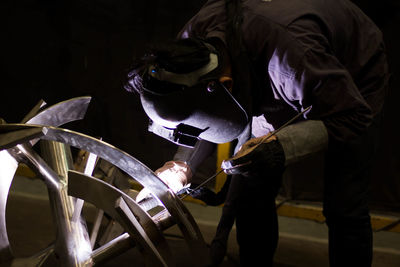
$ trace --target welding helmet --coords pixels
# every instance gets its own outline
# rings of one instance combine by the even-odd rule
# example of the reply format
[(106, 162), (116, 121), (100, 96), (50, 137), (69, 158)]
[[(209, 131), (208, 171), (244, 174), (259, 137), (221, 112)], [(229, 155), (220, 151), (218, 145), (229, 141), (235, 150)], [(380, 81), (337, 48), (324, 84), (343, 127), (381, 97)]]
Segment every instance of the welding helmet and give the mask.
[(213, 47), (207, 44), (209, 50), (208, 59), (203, 65), (196, 69), (186, 73), (178, 73), (168, 70), (157, 64), (149, 64), (144, 71), (141, 80), (143, 90), (140, 95), (143, 108), (150, 119), (149, 131), (180, 145), (192, 147), (200, 139), (216, 143), (225, 143), (236, 139), (243, 131), (248, 123), (247, 113), (231, 94), (227, 88), (219, 81), (219, 77), (208, 76), (220, 65), (218, 55)]

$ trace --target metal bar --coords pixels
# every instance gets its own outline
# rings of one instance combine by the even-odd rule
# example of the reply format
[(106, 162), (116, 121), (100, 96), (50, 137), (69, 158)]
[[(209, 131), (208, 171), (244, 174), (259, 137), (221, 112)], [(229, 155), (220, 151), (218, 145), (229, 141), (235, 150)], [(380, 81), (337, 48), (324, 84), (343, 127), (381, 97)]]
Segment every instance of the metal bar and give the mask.
[(40, 142), (41, 152), (41, 156), (47, 163), (59, 176), (62, 182), (66, 184), (68, 183), (67, 178), (69, 169), (73, 169), (73, 161), (70, 149), (68, 145), (62, 143), (49, 140), (43, 140)]
[(116, 209), (115, 204), (118, 199), (122, 197), (131, 211), (140, 223), (141, 226), (145, 231), (150, 240), (157, 240), (157, 247), (160, 253), (167, 262), (171, 262), (170, 250), (166, 241), (161, 231), (149, 215), (149, 214), (142, 210), (140, 206), (131, 198), (125, 193), (113, 186), (103, 181), (83, 174), (75, 171), (69, 171), (69, 195), (84, 199), (85, 201), (93, 204), (98, 208), (102, 209), (106, 213), (122, 226), (126, 230), (132, 227), (123, 216)]
[(96, 218), (94, 222), (90, 237), (90, 241), (92, 249), (93, 249), (96, 241), (101, 224), (103, 218), (104, 212), (103, 210), (99, 210), (97, 214), (96, 213)]
[(81, 223), (72, 223), (69, 219), (70, 214), (68, 213), (67, 202), (68, 197), (65, 185), (61, 182), (59, 177), (33, 149), (25, 145), (18, 145), (18, 155), (22, 157), (26, 160), (26, 164), (41, 177), (48, 188), (50, 202), (54, 220), (57, 225), (57, 239), (55, 245), (55, 252), (60, 258), (60, 266), (86, 266), (91, 264), (91, 260), (90, 256), (91, 252), (90, 244), (86, 239), (86, 229), (83, 229)]
[(110, 241), (106, 244), (100, 247), (92, 252), (91, 256), (93, 260), (94, 264), (99, 264), (104, 262), (125, 252), (135, 246), (135, 243), (131, 240), (129, 234), (125, 233)]
[[(96, 155), (92, 153), (88, 153), (88, 155), (85, 166), (84, 173), (84, 174), (88, 175), (92, 175), (93, 172), (96, 164), (97, 158), (97, 156)], [(74, 211), (72, 215), (72, 222), (77, 222), (80, 217), (84, 202), (83, 200), (78, 198), (75, 203), (74, 207)]]
[(75, 202), (74, 209), (74, 210), (71, 217), (71, 221), (75, 223), (79, 220), (81, 216), (81, 212), (84, 204), (84, 201), (81, 199), (77, 198)]
[[(18, 162), (22, 161), (28, 163), (36, 173), (38, 173), (48, 187), (51, 203), (53, 215), (58, 225), (58, 231), (57, 252), (60, 254), (62, 265), (72, 266), (85, 264), (84, 259), (82, 262), (82, 246), (75, 246), (81, 244), (82, 242), (71, 240), (74, 238), (81, 238), (82, 236), (74, 236), (70, 233), (76, 233), (81, 231), (81, 225), (69, 223), (67, 213), (65, 208), (67, 196), (66, 191), (60, 184), (60, 179), (31, 148), (25, 145), (19, 145), (28, 141), (32, 144), (36, 143), (38, 139), (45, 134), (46, 128), (38, 126), (36, 127), (23, 127), (24, 124), (19, 124), (16, 129), (8, 124), (2, 124), (0, 130), (1, 134), (0, 139), (0, 169), (0, 262), (4, 265), (13, 257), (10, 247), (6, 228), (6, 204), (10, 186), (15, 172), (18, 166)], [(65, 123), (83, 118), (85, 114), (91, 98), (89, 97), (80, 97), (62, 102), (47, 109), (40, 111), (46, 103), (42, 99), (24, 118), (21, 123), (42, 124), (56, 126), (61, 125)], [(25, 259), (28, 262), (32, 263), (37, 260), (43, 259), (43, 253)], [(8, 151), (2, 150), (8, 148)], [(78, 256), (76, 252), (80, 253)]]
[[(104, 214), (104, 211), (100, 209), (98, 209), (98, 212), (97, 212), (95, 221), (91, 232), (90, 238), (92, 249), (95, 245), (95, 244), (101, 224)], [(115, 167), (113, 166), (108, 170), (105, 178), (104, 179), (105, 182), (109, 184), (113, 184), (114, 179), (114, 175)]]
[[(196, 260), (200, 265), (205, 259), (204, 255), (209, 253), (201, 233), (195, 221), (190, 213), (180, 200), (169, 189), (166, 184), (159, 179), (149, 168), (128, 154), (102, 141), (86, 135), (72, 131), (53, 127), (45, 127), (46, 131), (42, 139), (57, 141), (88, 151), (95, 154), (109, 162), (122, 170), (130, 176), (146, 187), (159, 199), (168, 210), (172, 217), (176, 219), (177, 223), (185, 238), (185, 240), (194, 254)], [(39, 126), (31, 125), (32, 129)], [(18, 123), (12, 126), (18, 128)], [(28, 125), (22, 125), (25, 127)], [(2, 125), (0, 125), (1, 130)]]
[[(73, 162), (71, 152), (69, 146), (65, 144), (58, 142), (46, 140), (41, 140), (40, 144), (42, 157), (47, 163), (58, 175), (62, 186), (68, 186), (68, 171), (73, 168)], [(74, 209), (74, 200), (67, 195), (63, 196), (68, 213), (68, 218), (72, 218), (73, 213)], [(63, 190), (62, 193), (66, 193), (66, 190)]]
[(38, 128), (32, 129), (32, 128), (13, 130), (15, 129), (6, 129), (7, 125), (2, 125), (2, 129), (4, 130), (0, 135), (0, 150), (7, 149), (11, 148), (19, 144), (24, 143), (30, 140), (43, 136), (43, 128)]
[(135, 217), (122, 197), (119, 197), (115, 203), (116, 209), (117, 211), (125, 222), (126, 226), (126, 229), (132, 238), (144, 248), (147, 253), (152, 256), (152, 258), (156, 260), (157, 265), (161, 264), (163, 266), (168, 266), (164, 259), (160, 254), (155, 246), (148, 236), (146, 232)]
[(47, 103), (43, 100), (41, 99), (31, 110), (22, 120), (21, 123), (25, 123), (37, 115), (41, 108), (43, 108)]

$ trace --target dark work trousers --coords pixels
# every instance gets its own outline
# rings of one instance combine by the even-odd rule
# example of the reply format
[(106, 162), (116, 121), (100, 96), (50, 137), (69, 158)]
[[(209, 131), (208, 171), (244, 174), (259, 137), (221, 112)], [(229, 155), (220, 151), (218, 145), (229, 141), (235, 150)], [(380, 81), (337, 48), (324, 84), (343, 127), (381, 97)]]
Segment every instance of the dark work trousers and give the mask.
[[(269, 177), (267, 175), (263, 177), (242, 177), (245, 181), (242, 185), (243, 193), (238, 197), (236, 205), (237, 211), (236, 221), (237, 239), (239, 247), (240, 262), (241, 266), (273, 266), (273, 258), (278, 242), (278, 225), (277, 214), (275, 205), (275, 201), (280, 185), (281, 177)], [(270, 179), (267, 184), (268, 179)]]
[(267, 185), (264, 177), (246, 177), (239, 175), (234, 175), (230, 184), (228, 195), (223, 208), (223, 212), (218, 226), (216, 235), (211, 246), (211, 257), (213, 262), (213, 266), (218, 266), (223, 259), (226, 252), (226, 245), (230, 230), (236, 219), (237, 241), (239, 246), (240, 262), (240, 266), (272, 266), (273, 262), (273, 256), (277, 246), (278, 236), (278, 226), (277, 215), (275, 205), (275, 198), (277, 195), (281, 179), (280, 177), (270, 177), (270, 181)]
[(368, 206), (371, 168), (380, 142), (380, 128), (382, 115), (378, 115), (365, 134), (347, 143), (342, 143), (331, 141), (326, 156), (324, 188), (324, 208), (323, 212), (329, 229), (329, 254), (330, 266), (356, 266), (360, 267), (371, 266), (372, 260), (372, 232)]
[[(362, 267), (371, 265), (372, 255), (372, 235), (368, 205), (369, 178), (370, 168), (373, 162), (373, 157), (379, 144), (380, 120), (380, 115), (375, 120), (366, 133), (351, 142), (345, 143), (331, 142), (326, 157), (324, 199), (324, 212), (329, 230), (329, 242), (330, 266), (353, 266)], [(220, 222), (218, 226), (216, 235), (211, 246), (211, 255), (216, 266), (221, 261), (226, 251), (226, 244), (229, 233), (236, 219), (237, 240), (239, 245), (241, 266), (273, 266), (273, 257), (278, 243), (278, 226), (275, 202), (281, 183), (281, 177), (273, 177), (265, 174), (259, 176), (247, 177), (236, 175), (232, 179)]]

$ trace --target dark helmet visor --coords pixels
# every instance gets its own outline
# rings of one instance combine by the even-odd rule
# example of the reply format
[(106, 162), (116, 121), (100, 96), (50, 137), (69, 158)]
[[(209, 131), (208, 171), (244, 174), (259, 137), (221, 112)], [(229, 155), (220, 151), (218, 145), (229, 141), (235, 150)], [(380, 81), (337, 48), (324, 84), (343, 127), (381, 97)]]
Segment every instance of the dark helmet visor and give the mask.
[(167, 94), (158, 94), (145, 91), (141, 96), (141, 100), (144, 110), (152, 121), (151, 127), (149, 129), (169, 140), (181, 145), (192, 146), (194, 141), (198, 139), (206, 140), (215, 143), (224, 143), (232, 141), (240, 135), (248, 123), (248, 116), (241, 106), (221, 83), (216, 80), (202, 81), (191, 87), (179, 86), (176, 90), (172, 90)]

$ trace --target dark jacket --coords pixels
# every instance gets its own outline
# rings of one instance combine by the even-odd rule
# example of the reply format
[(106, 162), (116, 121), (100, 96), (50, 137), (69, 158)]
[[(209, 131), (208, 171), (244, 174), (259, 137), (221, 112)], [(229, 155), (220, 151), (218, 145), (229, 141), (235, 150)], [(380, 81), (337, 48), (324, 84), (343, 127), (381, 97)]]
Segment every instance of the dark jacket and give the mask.
[[(381, 111), (388, 81), (388, 70), (381, 32), (369, 18), (351, 2), (344, 0), (243, 0), (243, 15), (242, 32), (243, 42), (260, 86), (252, 89), (252, 116), (263, 114), (270, 123), (276, 127), (280, 126), (295, 114), (309, 106), (313, 107), (305, 116), (306, 119), (322, 119), (331, 138), (342, 141), (361, 134), (369, 125), (374, 115)], [(180, 34), (180, 38), (191, 37), (209, 38), (216, 37), (225, 42), (225, 32), (226, 22), (225, 1), (217, 0), (210, 0), (202, 8), (186, 25)]]

